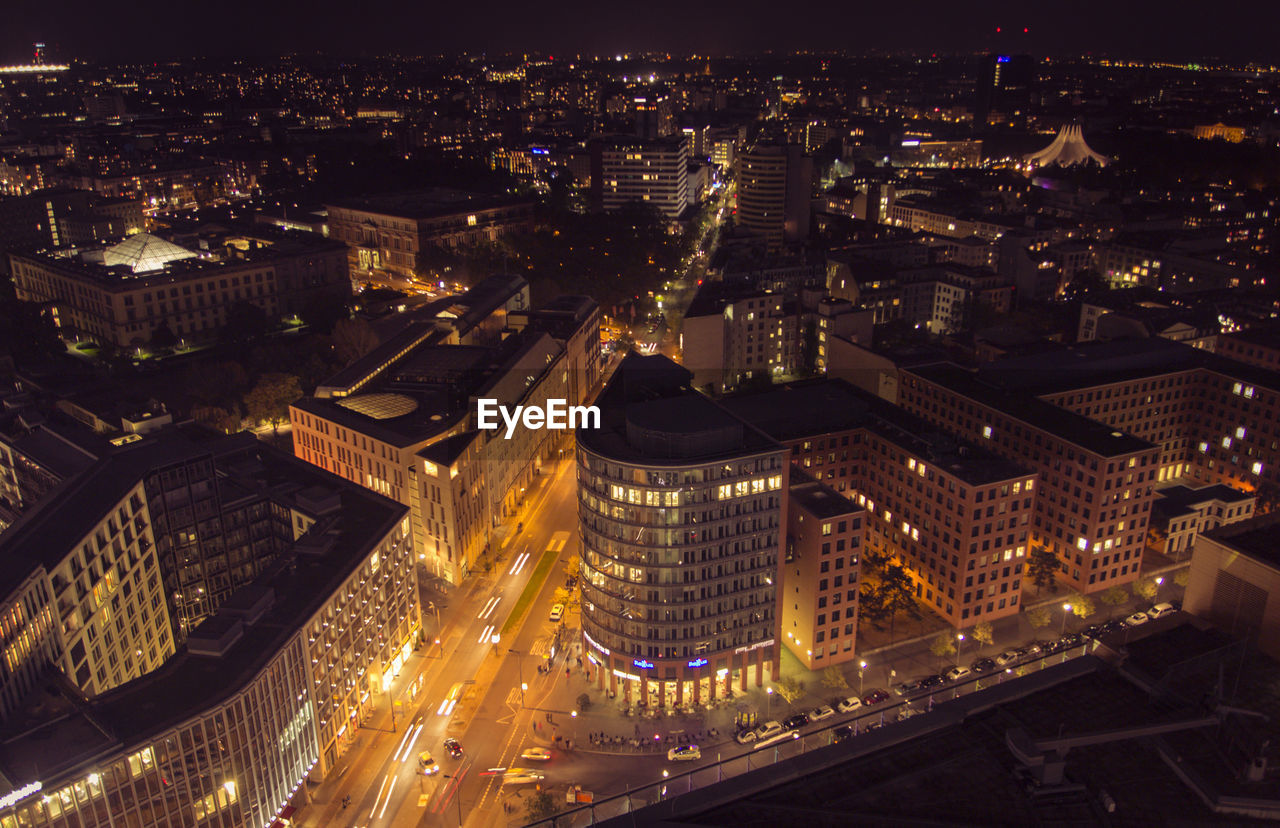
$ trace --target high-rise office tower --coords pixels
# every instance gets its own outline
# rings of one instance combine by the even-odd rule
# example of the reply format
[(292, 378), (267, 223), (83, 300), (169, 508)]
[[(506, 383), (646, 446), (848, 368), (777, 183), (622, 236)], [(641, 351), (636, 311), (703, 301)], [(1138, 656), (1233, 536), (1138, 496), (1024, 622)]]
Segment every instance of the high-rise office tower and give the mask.
[(979, 76), (974, 108), (974, 124), (980, 127), (988, 123), (994, 112), (1001, 112), (1005, 118), (1025, 109), (1029, 105), (1035, 70), (1033, 58), (1026, 54), (991, 54), (984, 57)]
[(737, 161), (737, 219), (739, 224), (753, 233), (766, 239), (768, 246), (775, 249), (783, 245), (804, 240), (809, 234), (810, 205), (809, 201), (812, 176), (812, 158), (804, 154), (802, 145), (760, 145), (740, 155)]
[(767, 663), (776, 676), (776, 572), (785, 516), (788, 467), (785, 447), (690, 388), (690, 373), (664, 357), (628, 355), (596, 402), (602, 412), (600, 429), (578, 431), (579, 509), (582, 532), (582, 608), (584, 649), (593, 664), (598, 684), (651, 706), (677, 706), (726, 693), (735, 681), (745, 690), (750, 675), (759, 687)]

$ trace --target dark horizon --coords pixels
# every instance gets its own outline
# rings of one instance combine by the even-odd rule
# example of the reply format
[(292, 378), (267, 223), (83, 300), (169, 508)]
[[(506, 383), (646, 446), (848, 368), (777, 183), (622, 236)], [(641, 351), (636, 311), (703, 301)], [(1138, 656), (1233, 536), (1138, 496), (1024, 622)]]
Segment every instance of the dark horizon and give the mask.
[(0, 63), (29, 59), (33, 40), (48, 43), (50, 59), (99, 61), (162, 60), (194, 56), (256, 59), (295, 53), (319, 52), (344, 57), (378, 54), (412, 55), (510, 53), (605, 55), (619, 52), (730, 55), (796, 51), (869, 53), (969, 53), (996, 51), (1059, 57), (1095, 54), (1137, 59), (1256, 61), (1280, 63), (1274, 32), (1280, 28), (1280, 6), (1237, 0), (1217, 4), (1212, 16), (1171, 15), (1169, 6), (1144, 0), (1122, 6), (1082, 0), (1065, 7), (998, 1), (979, 8), (931, 0), (905, 6), (855, 9), (829, 1), (795, 7), (759, 2), (690, 5), (665, 2), (647, 3), (643, 17), (577, 0), (554, 8), (509, 0), (440, 7), (389, 4), (353, 16), (292, 2), (266, 8), (238, 0), (216, 4), (192, 0), (178, 17), (169, 3), (141, 2), (124, 15), (114, 5), (73, 1), (67, 4), (29, 5), (12, 13), (0, 38)]

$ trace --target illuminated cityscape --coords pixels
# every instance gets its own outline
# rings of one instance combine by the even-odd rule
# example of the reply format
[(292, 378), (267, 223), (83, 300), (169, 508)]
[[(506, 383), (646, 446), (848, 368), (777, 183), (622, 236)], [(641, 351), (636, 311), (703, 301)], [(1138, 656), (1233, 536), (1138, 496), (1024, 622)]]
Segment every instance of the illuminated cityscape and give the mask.
[(501, 2), (491, 8), (406, 9), (396, 24), (226, 6), (197, 25), (93, 7), (63, 21), (47, 8), (21, 13), (0, 49), (0, 828), (665, 826), (1241, 824), (1280, 819), (1280, 510), (1280, 71), (1267, 25), (1171, 23), (1164, 35), (1087, 31), (1033, 9), (1016, 21), (926, 6), (784, 15), (696, 8), (634, 22), (607, 8), (532, 10)]

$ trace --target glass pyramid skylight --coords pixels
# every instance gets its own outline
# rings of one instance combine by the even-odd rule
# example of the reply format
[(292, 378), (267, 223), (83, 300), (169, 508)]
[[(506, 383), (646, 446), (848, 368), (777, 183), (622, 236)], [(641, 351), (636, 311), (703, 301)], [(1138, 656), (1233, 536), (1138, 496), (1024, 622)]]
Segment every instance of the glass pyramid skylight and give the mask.
[(145, 233), (138, 233), (103, 251), (104, 263), (109, 266), (120, 265), (128, 265), (134, 273), (142, 273), (162, 269), (170, 262), (183, 259), (196, 257), (195, 253), (161, 238)]

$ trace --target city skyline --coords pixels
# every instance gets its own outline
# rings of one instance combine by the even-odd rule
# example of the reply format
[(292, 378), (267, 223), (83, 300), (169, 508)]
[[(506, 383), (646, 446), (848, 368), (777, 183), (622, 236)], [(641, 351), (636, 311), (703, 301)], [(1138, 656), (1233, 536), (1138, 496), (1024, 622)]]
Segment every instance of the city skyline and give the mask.
[(1280, 24), (1280, 13), (1271, 4), (1238, 0), (1216, 5), (1213, 14), (1195, 17), (1168, 14), (1166, 5), (1150, 0), (1117, 6), (1092, 0), (1074, 1), (1068, 14), (1061, 7), (1003, 1), (972, 7), (931, 0), (900, 7), (854, 7), (828, 2), (805, 4), (782, 15), (765, 2), (685, 5), (663, 2), (637, 10), (578, 2), (544, 6), (509, 0), (483, 6), (402, 4), (380, 7), (378, 14), (347, 16), (335, 27), (336, 16), (290, 4), (255, 5), (238, 0), (230, 4), (189, 4), (180, 16), (163, 3), (132, 5), (127, 15), (115, 8), (92, 3), (53, 7), (26, 5), (12, 16), (0, 38), (0, 54), (10, 63), (29, 55), (31, 41), (45, 41), (59, 57), (101, 60), (165, 60), (195, 56), (261, 58), (292, 53), (321, 52), (341, 57), (386, 54), (517, 54), (523, 51), (565, 56), (646, 53), (745, 55), (799, 51), (848, 51), (854, 53), (923, 53), (1022, 52), (1057, 57), (1091, 54), (1123, 58), (1276, 62), (1280, 57), (1269, 34)]

